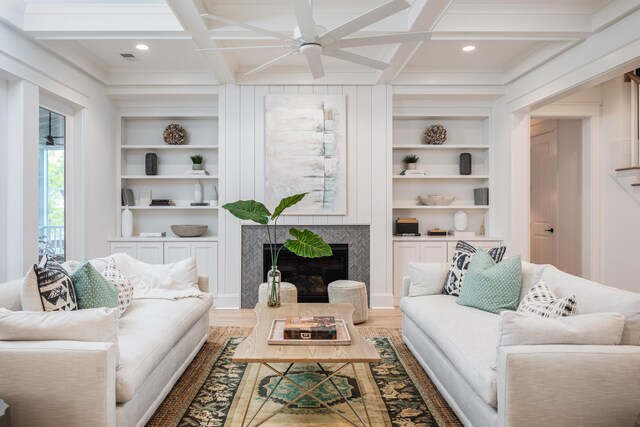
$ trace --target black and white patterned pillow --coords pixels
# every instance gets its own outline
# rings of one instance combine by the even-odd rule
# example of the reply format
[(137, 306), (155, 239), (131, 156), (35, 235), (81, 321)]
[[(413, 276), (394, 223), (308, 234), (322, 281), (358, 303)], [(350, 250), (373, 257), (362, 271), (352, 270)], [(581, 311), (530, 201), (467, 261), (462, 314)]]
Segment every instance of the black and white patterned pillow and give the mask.
[(533, 314), (541, 317), (550, 318), (569, 316), (577, 314), (577, 302), (575, 296), (563, 298), (558, 298), (549, 288), (547, 283), (541, 280), (535, 286), (531, 288), (520, 303), (518, 307), (517, 311), (522, 313)]
[(39, 265), (33, 265), (25, 278), (22, 291), (22, 302), (23, 310), (34, 311), (64, 311), (77, 310), (77, 301), (75, 291), (71, 280), (65, 269), (53, 259), (44, 257)]
[(115, 286), (118, 291), (118, 296), (120, 316), (123, 315), (130, 304), (132, 300), (134, 289), (132, 284), (118, 268), (113, 260), (110, 260), (108, 264), (103, 271), (102, 276)]
[[(462, 283), (470, 262), (476, 252), (476, 248), (469, 244), (463, 241), (458, 241), (454, 253), (451, 264), (444, 283), (443, 294), (450, 295), (459, 296)], [(486, 250), (492, 259), (497, 263), (501, 261), (506, 251), (506, 246), (493, 248)]]

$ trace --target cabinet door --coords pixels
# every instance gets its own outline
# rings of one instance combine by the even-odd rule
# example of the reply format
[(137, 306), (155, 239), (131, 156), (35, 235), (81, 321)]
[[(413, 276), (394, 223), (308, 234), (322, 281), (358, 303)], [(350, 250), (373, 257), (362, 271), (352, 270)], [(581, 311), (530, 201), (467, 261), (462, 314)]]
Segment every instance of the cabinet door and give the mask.
[(136, 253), (137, 251), (136, 258), (140, 261), (151, 264), (160, 264), (164, 263), (163, 248), (163, 243), (140, 242), (136, 244), (137, 248)]
[(393, 288), (395, 305), (399, 305), (399, 301), (402, 296), (402, 278), (409, 275), (409, 269), (408, 271), (409, 262), (421, 262), (420, 243), (418, 242), (394, 242), (394, 251), (393, 255), (394, 263), (394, 269), (393, 273), (394, 279), (394, 290)]
[(206, 275), (209, 279), (209, 292), (217, 292), (217, 274), (218, 270), (217, 266), (218, 256), (218, 246), (216, 242), (199, 242), (191, 244), (191, 256), (195, 257), (199, 276), (200, 275)]
[(180, 261), (185, 259), (191, 256), (191, 243), (187, 242), (168, 242), (164, 244), (164, 263), (171, 263)]
[(119, 253), (125, 253), (135, 258), (137, 257), (136, 248), (136, 243), (132, 242), (111, 242), (109, 246), (110, 254)]
[(420, 262), (447, 262), (447, 246), (445, 242), (424, 242), (420, 244)]

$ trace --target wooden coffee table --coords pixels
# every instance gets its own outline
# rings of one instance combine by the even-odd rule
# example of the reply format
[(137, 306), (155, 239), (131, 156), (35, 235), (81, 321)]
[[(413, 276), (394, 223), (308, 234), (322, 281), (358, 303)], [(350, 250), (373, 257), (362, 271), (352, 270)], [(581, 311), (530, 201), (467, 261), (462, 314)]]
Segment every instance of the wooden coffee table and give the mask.
[[(362, 337), (352, 323), (353, 306), (348, 304), (305, 303), (297, 304), (284, 304), (280, 307), (272, 308), (263, 303), (256, 304), (257, 325), (251, 334), (238, 346), (232, 359), (233, 363), (256, 363), (268, 368), (280, 377), (278, 381), (265, 400), (245, 425), (247, 414), (245, 410), (242, 426), (249, 426), (273, 394), (283, 379), (301, 391), (301, 395), (283, 405), (276, 411), (255, 425), (260, 425), (302, 398), (308, 396), (355, 426), (359, 425), (345, 416), (311, 393), (322, 384), (330, 382), (363, 426), (371, 425), (365, 405), (365, 411), (368, 425), (355, 410), (348, 400), (335, 384), (333, 377), (347, 367), (353, 368), (353, 363), (373, 363), (380, 362), (380, 357), (374, 346)], [(267, 341), (273, 320), (286, 318), (288, 316), (333, 316), (337, 319), (344, 319), (351, 337), (351, 345), (311, 345), (307, 346), (291, 345), (270, 345)], [(309, 388), (305, 388), (291, 380), (287, 375), (295, 363), (316, 364), (326, 377)], [(321, 363), (341, 364), (330, 373), (323, 367)], [(282, 372), (272, 365), (276, 363), (285, 363), (289, 366)], [(259, 375), (257, 375), (253, 387), (253, 395)]]

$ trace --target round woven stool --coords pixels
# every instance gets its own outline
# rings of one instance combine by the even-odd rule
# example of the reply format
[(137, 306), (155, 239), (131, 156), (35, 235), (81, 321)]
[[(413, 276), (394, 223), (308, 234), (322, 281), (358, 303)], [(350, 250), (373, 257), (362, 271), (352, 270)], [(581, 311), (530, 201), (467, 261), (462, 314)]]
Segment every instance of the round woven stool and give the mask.
[(329, 303), (350, 303), (354, 306), (353, 323), (356, 324), (365, 322), (368, 318), (368, 303), (367, 292), (365, 283), (351, 280), (340, 280), (329, 283), (328, 287)]
[[(297, 303), (297, 288), (293, 284), (286, 282), (281, 282), (280, 287), (280, 299), (281, 303)], [(259, 289), (258, 302), (266, 303), (268, 300), (269, 292), (269, 288), (267, 283), (261, 283)]]

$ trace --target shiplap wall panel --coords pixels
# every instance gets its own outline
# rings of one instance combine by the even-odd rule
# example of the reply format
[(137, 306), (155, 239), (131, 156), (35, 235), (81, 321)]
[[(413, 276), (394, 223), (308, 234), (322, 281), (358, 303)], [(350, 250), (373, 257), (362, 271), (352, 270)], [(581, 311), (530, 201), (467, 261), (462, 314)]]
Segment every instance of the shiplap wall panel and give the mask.
[[(389, 192), (391, 176), (388, 172), (391, 141), (390, 120), (391, 103), (390, 88), (386, 86), (299, 85), (243, 86), (226, 85), (220, 92), (220, 116), (221, 154), (221, 203), (240, 199), (254, 198), (262, 202), (265, 198), (265, 97), (269, 94), (346, 94), (347, 182), (347, 215), (312, 215), (283, 216), (279, 224), (295, 225), (356, 224), (370, 225), (371, 245), (371, 289), (373, 306), (390, 306), (393, 302), (390, 285), (392, 264), (389, 254), (391, 249), (390, 206)], [(220, 274), (217, 307), (239, 307), (241, 274), (241, 223), (222, 209), (219, 214), (221, 227)]]

